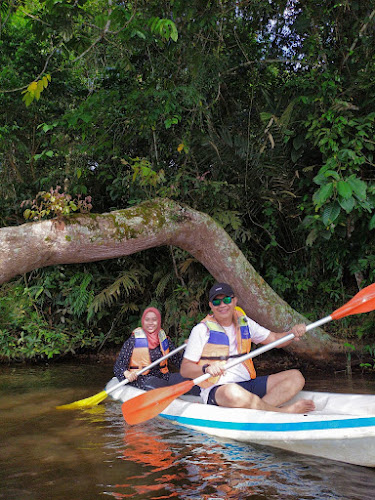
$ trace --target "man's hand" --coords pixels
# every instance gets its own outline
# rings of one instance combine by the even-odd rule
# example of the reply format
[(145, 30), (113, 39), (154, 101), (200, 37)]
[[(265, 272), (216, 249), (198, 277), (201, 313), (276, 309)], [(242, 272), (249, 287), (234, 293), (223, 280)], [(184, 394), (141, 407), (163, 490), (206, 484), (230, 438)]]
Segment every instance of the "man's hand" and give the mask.
[(223, 364), (219, 362), (215, 362), (215, 363), (210, 364), (207, 368), (205, 372), (207, 374), (208, 372), (211, 376), (215, 377), (223, 375), (225, 372), (225, 368)]
[(294, 341), (300, 341), (301, 337), (305, 334), (306, 330), (306, 325), (304, 324), (296, 324), (291, 330), (291, 334), (292, 332), (295, 336)]

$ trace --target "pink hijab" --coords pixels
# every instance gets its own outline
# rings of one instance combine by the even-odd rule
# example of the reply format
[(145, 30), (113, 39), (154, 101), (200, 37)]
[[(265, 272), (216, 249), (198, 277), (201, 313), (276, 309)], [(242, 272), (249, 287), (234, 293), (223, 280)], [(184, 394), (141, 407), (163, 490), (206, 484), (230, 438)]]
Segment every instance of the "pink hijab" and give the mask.
[[(158, 335), (161, 328), (161, 315), (158, 309), (157, 309), (153, 307), (149, 307), (147, 308), (146, 308), (142, 315), (141, 322), (142, 327), (145, 332), (146, 333), (150, 349), (153, 349), (159, 345), (159, 337)], [(144, 321), (146, 314), (150, 312), (153, 312), (157, 317), (158, 322), (157, 327), (154, 332), (150, 333), (151, 332), (148, 332), (145, 326)]]

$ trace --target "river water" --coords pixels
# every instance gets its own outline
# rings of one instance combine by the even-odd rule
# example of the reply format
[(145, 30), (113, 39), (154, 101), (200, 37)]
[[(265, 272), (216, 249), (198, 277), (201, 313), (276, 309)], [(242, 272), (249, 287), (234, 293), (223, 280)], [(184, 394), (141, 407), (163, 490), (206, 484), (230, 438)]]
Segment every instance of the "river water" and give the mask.
[[(23, 367), (0, 366), (0, 443), (0, 500), (46, 500), (147, 499), (186, 499), (319, 500), (373, 500), (375, 493), (375, 470), (259, 446), (226, 441), (176, 426), (157, 418), (134, 427), (128, 426), (123, 420), (120, 404), (107, 397), (103, 403), (89, 410), (57, 411), (55, 405), (68, 403), (99, 393), (112, 375), (112, 366), (92, 364), (57, 364), (49, 366)], [(309, 380), (306, 389), (336, 392), (375, 393), (375, 380), (352, 380), (342, 376)]]

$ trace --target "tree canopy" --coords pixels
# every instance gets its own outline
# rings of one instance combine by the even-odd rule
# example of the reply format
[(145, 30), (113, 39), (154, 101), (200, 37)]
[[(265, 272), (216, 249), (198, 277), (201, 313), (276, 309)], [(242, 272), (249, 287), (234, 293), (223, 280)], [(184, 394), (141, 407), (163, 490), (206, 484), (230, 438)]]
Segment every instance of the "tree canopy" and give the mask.
[[(4, 227), (23, 224), (25, 216), (31, 221), (65, 215), (91, 204), (96, 214), (124, 209), (156, 197), (166, 197), (208, 214), (224, 228), (254, 268), (280, 296), (294, 308), (312, 320), (323, 316), (361, 288), (374, 281), (374, 91), (374, 40), (375, 2), (296, 0), (199, 1), (37, 0), (4, 0), (0, 7), (0, 224)], [(48, 335), (75, 332), (81, 346), (100, 346), (105, 341), (120, 341), (130, 330), (143, 307), (153, 301), (163, 309), (166, 325), (176, 337), (185, 335), (205, 308), (205, 294), (213, 278), (188, 252), (169, 246), (108, 262), (46, 268), (28, 273), (2, 286), (0, 300), (5, 311), (0, 328), (17, 343), (23, 331), (28, 339), (42, 329)], [(355, 345), (363, 337), (370, 353), (374, 353), (373, 315), (345, 322), (337, 333)], [(104, 306), (95, 311), (89, 306), (100, 297)], [(13, 304), (21, 305), (22, 315), (13, 311)], [(33, 356), (31, 347), (18, 357)]]

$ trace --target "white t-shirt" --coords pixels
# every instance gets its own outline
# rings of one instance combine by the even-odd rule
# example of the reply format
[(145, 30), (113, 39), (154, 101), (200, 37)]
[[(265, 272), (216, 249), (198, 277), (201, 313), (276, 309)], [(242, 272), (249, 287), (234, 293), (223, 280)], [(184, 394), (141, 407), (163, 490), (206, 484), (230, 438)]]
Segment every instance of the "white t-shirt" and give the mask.
[[(192, 329), (186, 349), (185, 348), (184, 358), (196, 363), (200, 360), (204, 347), (209, 338), (209, 330), (205, 324), (200, 323)], [(219, 379), (215, 385), (220, 385), (249, 380), (250, 376), (244, 365), (240, 363), (227, 370)], [(251, 339), (255, 344), (262, 342), (268, 337), (271, 331), (261, 326), (251, 319), (247, 317), (247, 324), (249, 328)], [(239, 354), (237, 347), (237, 340), (234, 325), (227, 327), (223, 327), (229, 339), (229, 356)], [(201, 396), (204, 402), (207, 403), (208, 395), (213, 386), (206, 389), (201, 387)]]

